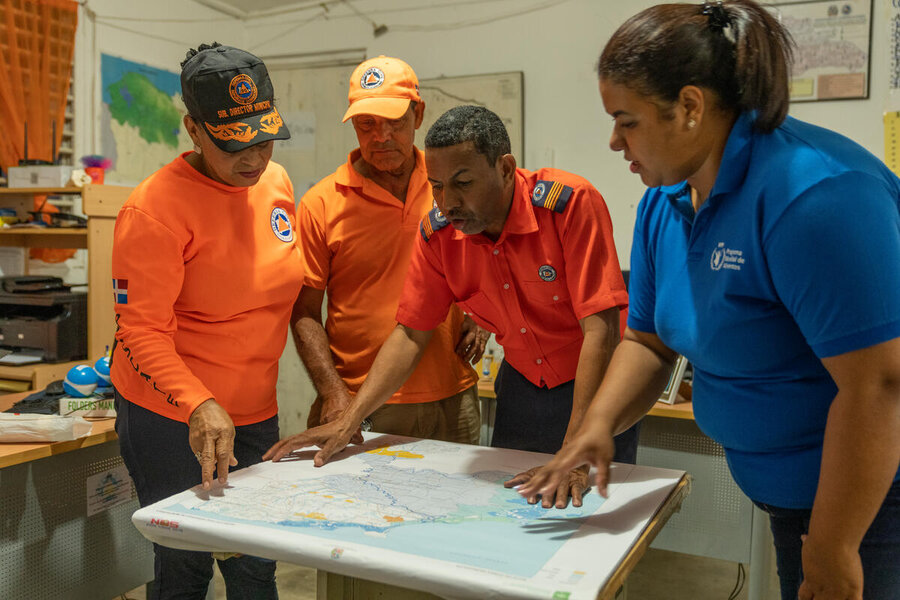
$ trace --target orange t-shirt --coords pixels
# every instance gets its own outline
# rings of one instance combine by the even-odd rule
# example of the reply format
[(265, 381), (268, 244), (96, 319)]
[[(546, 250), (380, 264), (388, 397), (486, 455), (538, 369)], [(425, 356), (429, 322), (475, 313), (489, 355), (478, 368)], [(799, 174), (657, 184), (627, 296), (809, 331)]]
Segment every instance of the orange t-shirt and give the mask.
[(284, 168), (271, 161), (257, 184), (246, 188), (228, 186), (205, 177), (187, 163), (184, 154), (149, 177), (135, 189), (119, 213), (115, 229), (112, 264), (117, 330), (111, 372), (114, 387), (129, 401), (171, 419), (185, 422), (201, 402), (213, 397), (229, 414), (236, 425), (252, 424), (277, 415), (276, 390), (278, 362), (285, 345), (291, 311), (301, 285), (303, 273), (299, 247), (296, 242), (293, 190)]
[[(395, 316), (406, 273), (418, 233), (418, 224), (433, 205), (431, 187), (427, 180), (422, 152), (416, 149), (416, 166), (410, 180), (405, 203), (355, 170), (351, 165), (360, 155), (358, 150), (351, 153), (347, 162), (308, 191), (299, 204), (298, 221), (304, 264), (304, 285), (327, 291), (327, 310), (326, 329), (336, 370), (353, 393), (359, 389), (383, 343), (396, 325)], [(478, 375), (454, 353), (463, 314), (456, 306), (436, 328), (417, 369), (388, 403), (414, 403), (435, 401), (451, 396), (476, 384)]]

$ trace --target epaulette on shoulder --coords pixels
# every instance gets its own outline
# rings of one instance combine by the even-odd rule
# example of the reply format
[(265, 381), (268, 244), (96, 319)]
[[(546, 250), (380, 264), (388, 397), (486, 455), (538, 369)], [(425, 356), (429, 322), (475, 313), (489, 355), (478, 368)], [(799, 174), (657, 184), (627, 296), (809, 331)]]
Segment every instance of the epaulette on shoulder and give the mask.
[(556, 181), (539, 180), (536, 184), (533, 190), (531, 199), (534, 206), (542, 207), (562, 214), (573, 192), (573, 188)]
[(434, 206), (422, 220), (420, 223), (420, 232), (425, 242), (428, 242), (434, 232), (439, 230), (450, 223), (437, 206)]

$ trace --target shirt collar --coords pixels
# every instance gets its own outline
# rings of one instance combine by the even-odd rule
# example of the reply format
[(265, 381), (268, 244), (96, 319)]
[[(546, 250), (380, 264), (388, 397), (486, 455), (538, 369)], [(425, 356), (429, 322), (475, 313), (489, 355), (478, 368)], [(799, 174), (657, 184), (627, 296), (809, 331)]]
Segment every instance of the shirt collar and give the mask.
[(521, 169), (517, 169), (515, 175), (515, 185), (510, 209), (500, 235), (496, 242), (481, 234), (467, 235), (460, 231), (454, 230), (453, 239), (471, 238), (474, 243), (500, 245), (508, 235), (515, 235), (532, 233), (538, 230), (538, 226), (531, 200), (531, 190)]
[[(352, 167), (353, 163), (361, 157), (361, 150), (357, 148), (348, 154), (347, 161), (338, 168), (335, 173), (335, 183), (348, 187), (362, 189), (366, 184), (367, 179)], [(414, 147), (415, 161), (415, 165), (414, 170), (411, 176), (408, 188), (408, 195), (412, 193), (419, 188), (419, 186), (428, 184), (424, 158), (424, 154), (418, 147)]]
[(670, 186), (663, 186), (658, 189), (665, 195), (669, 202), (674, 208), (687, 222), (692, 223), (695, 215), (691, 197), (691, 189), (686, 181)]
[[(743, 184), (749, 165), (751, 153), (749, 148), (753, 135), (753, 127), (756, 117), (756, 111), (749, 111), (741, 114), (731, 129), (713, 187), (707, 200), (700, 209), (701, 211), (708, 205), (714, 204), (718, 201), (717, 197), (737, 189)], [(677, 212), (689, 222), (693, 222), (695, 214), (692, 203), (689, 184), (685, 181), (671, 186), (660, 186), (660, 191), (664, 193)]]
[(733, 126), (728, 138), (719, 168), (716, 176), (716, 180), (710, 194), (710, 200), (716, 195), (730, 192), (738, 188), (743, 184), (749, 165), (751, 153), (749, 149), (753, 135), (753, 125), (757, 116), (756, 111), (748, 111), (741, 114)]

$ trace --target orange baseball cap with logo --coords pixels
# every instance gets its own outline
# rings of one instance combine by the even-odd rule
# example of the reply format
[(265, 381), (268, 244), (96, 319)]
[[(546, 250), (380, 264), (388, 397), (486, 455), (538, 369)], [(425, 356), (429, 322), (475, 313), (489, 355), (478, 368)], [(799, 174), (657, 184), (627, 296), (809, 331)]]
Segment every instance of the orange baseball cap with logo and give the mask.
[(407, 63), (399, 59), (382, 56), (362, 62), (354, 71), (350, 78), (349, 107), (341, 122), (345, 122), (355, 115), (368, 114), (390, 119), (396, 119), (402, 117), (408, 109), (410, 101), (421, 102), (416, 74)]

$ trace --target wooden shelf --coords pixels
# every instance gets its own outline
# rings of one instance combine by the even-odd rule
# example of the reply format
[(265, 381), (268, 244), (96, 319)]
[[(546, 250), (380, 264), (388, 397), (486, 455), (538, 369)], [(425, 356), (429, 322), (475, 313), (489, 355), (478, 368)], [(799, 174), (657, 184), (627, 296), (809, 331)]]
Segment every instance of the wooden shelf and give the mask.
[(73, 235), (86, 237), (87, 233), (87, 228), (44, 227), (6, 227), (0, 229), (0, 235), (35, 235), (39, 236), (50, 235), (50, 236)]
[(647, 415), (654, 416), (690, 420), (694, 420), (693, 410), (691, 402), (682, 402), (671, 405), (661, 402), (657, 402)]
[(50, 248), (87, 248), (87, 228), (46, 228), (0, 228), (0, 246), (7, 247), (13, 246)]
[(36, 187), (32, 188), (0, 188), (0, 198), (7, 197), (32, 197), (38, 195), (61, 195), (82, 194), (84, 188), (70, 187)]
[(25, 365), (14, 365), (0, 364), (0, 378), (23, 381), (30, 381), (37, 384), (36, 388), (43, 388), (51, 381), (64, 378), (69, 369), (76, 365), (88, 363), (87, 359), (83, 360), (63, 362), (49, 363), (42, 362)]

